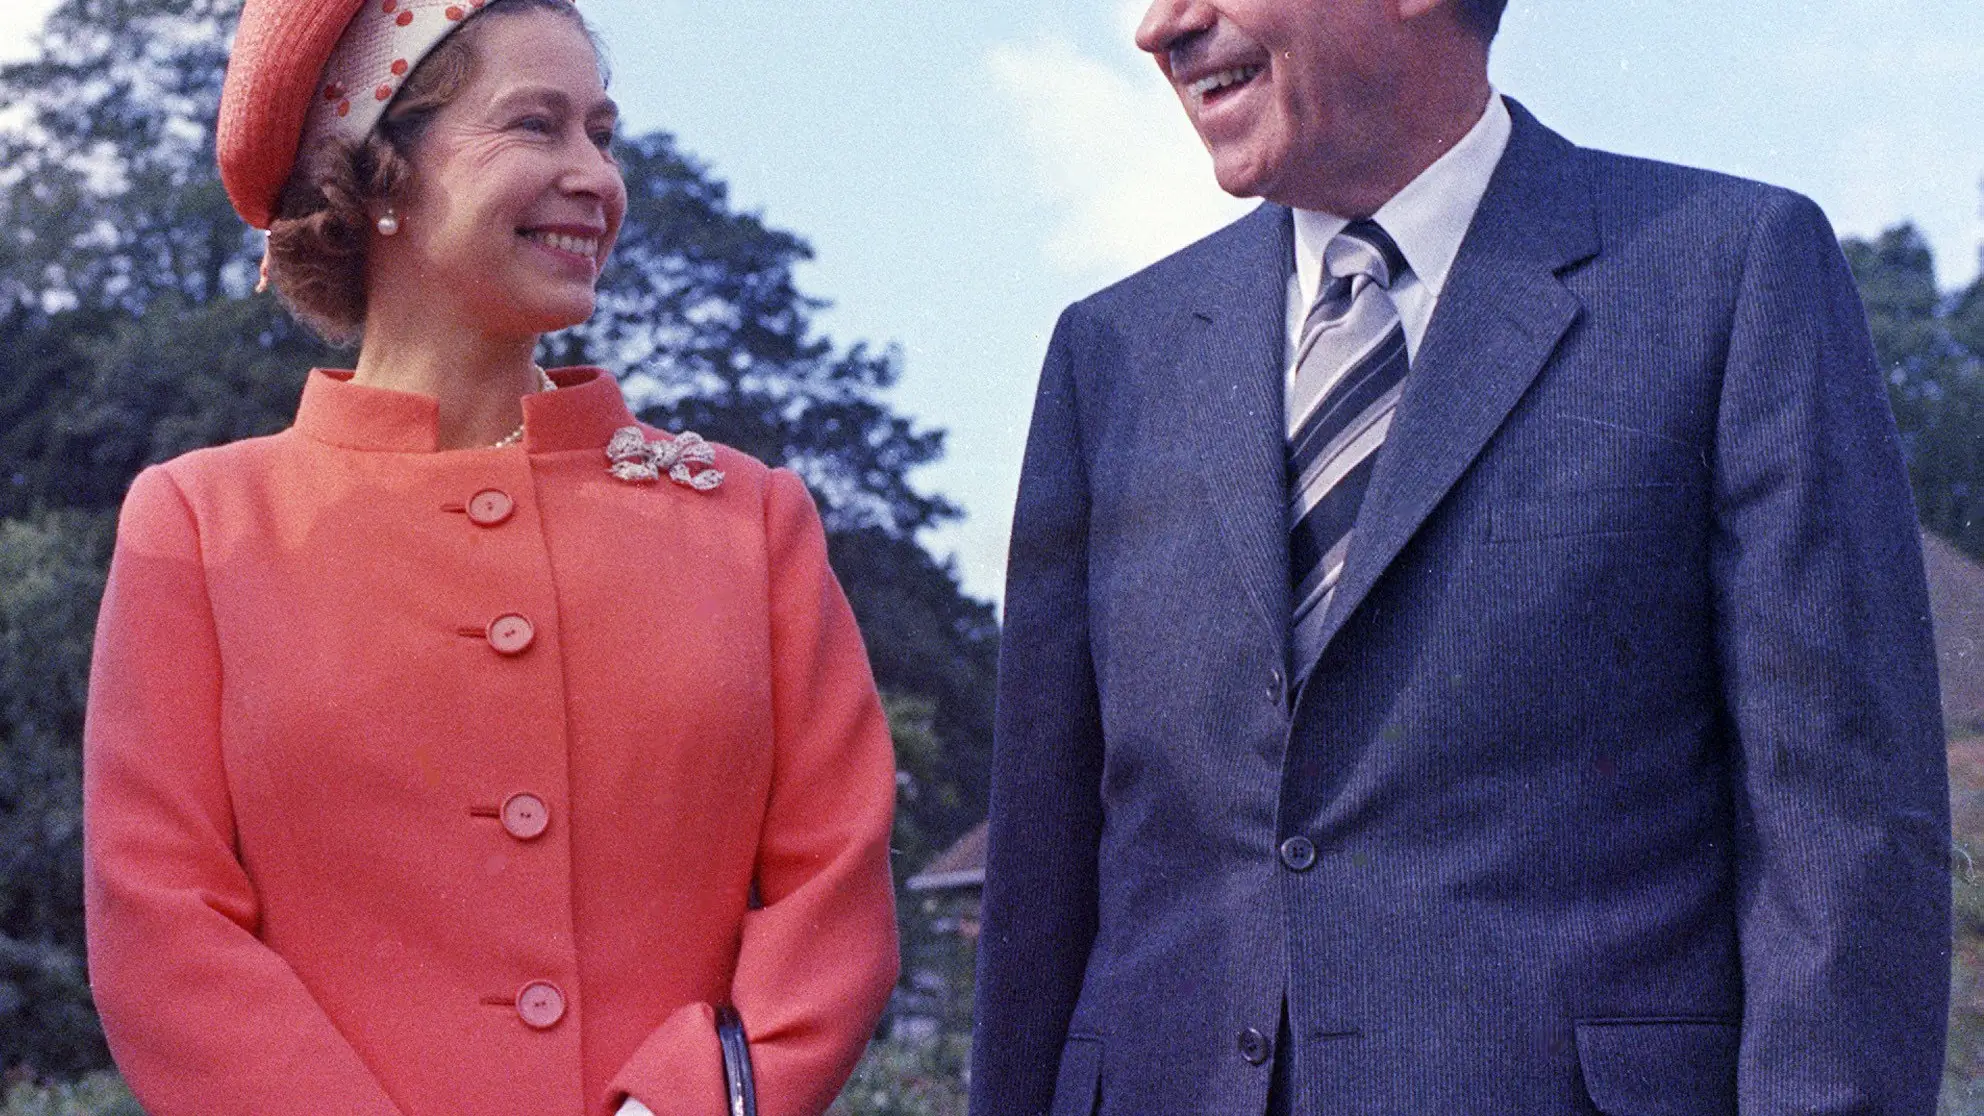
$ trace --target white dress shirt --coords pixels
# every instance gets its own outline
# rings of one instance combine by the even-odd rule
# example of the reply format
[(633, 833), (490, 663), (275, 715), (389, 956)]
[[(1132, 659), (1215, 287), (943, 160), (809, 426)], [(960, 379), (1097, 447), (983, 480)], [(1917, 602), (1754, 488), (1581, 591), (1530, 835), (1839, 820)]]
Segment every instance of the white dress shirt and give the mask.
[[(1456, 144), (1379, 209), (1372, 217), (1399, 247), (1410, 267), (1409, 273), (1389, 290), (1405, 332), (1409, 357), (1416, 358), (1442, 288), (1492, 176), (1507, 147), (1512, 128), (1511, 117), (1500, 95), (1492, 92), (1480, 121)], [(1287, 322), (1288, 344), (1286, 364), (1291, 375), (1303, 323), (1321, 285), (1323, 249), (1350, 222), (1333, 214), (1298, 209), (1293, 211), (1296, 269), (1289, 282)]]

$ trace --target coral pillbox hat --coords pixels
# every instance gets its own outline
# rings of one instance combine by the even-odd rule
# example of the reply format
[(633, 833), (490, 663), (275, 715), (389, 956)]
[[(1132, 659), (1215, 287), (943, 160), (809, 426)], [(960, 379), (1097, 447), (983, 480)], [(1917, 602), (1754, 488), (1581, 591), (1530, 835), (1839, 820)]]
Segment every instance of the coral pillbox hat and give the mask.
[(225, 80), (216, 135), (217, 157), (223, 182), (233, 207), (249, 224), (266, 230), (276, 217), (282, 193), (300, 161), (315, 157), (334, 141), (361, 142), (376, 127), (403, 82), (424, 57), (491, 0), (245, 0)]
[(217, 157), (223, 182), (234, 208), (251, 226), (266, 229), (275, 217), (280, 195), (291, 174), (301, 144), (304, 124), (326, 63), (356, 13), (371, 0), (245, 0), (224, 83), (216, 135)]

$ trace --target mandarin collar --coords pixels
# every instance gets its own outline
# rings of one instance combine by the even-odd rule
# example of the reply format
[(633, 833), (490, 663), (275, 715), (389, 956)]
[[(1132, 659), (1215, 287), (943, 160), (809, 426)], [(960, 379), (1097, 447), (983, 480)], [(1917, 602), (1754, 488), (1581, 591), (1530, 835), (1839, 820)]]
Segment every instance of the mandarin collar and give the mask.
[[(438, 444), (438, 403), (433, 397), (351, 383), (352, 370), (313, 369), (306, 382), (294, 428), (313, 439), (342, 448), (376, 452), (433, 453)], [(601, 368), (582, 366), (549, 370), (557, 390), (522, 397), (525, 432), (522, 447), (528, 454), (583, 449), (602, 450), (617, 429), (636, 423), (614, 378)], [(469, 449), (460, 452), (497, 452)]]

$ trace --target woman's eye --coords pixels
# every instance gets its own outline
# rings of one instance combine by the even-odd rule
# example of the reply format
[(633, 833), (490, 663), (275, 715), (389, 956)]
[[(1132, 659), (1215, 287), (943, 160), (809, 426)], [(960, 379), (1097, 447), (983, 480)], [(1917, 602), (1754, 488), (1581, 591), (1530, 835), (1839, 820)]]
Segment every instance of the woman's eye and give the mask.
[(518, 120), (515, 127), (528, 132), (543, 134), (550, 134), (554, 129), (554, 125), (548, 118), (540, 116), (530, 116)]

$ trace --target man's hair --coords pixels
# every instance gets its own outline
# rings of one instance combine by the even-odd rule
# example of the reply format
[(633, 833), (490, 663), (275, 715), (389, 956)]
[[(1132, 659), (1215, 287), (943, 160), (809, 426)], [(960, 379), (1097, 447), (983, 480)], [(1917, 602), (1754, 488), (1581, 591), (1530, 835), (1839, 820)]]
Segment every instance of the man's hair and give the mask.
[(1485, 42), (1493, 41), (1509, 0), (1457, 0), (1458, 13), (1465, 24)]

